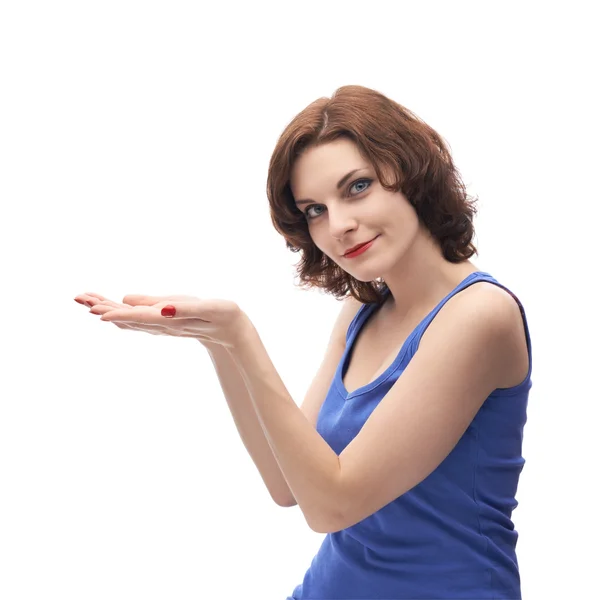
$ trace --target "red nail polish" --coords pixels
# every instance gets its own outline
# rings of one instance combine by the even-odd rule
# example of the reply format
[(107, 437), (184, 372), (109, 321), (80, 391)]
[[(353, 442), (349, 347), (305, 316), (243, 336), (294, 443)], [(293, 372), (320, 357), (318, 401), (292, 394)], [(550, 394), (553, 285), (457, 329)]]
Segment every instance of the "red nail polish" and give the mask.
[(88, 304), (82, 300), (77, 299), (73, 299), (77, 302), (83, 305), (84, 305)]
[(161, 311), (161, 315), (167, 317), (171, 317), (175, 316), (176, 312), (176, 310), (174, 306), (169, 305), (164, 307)]

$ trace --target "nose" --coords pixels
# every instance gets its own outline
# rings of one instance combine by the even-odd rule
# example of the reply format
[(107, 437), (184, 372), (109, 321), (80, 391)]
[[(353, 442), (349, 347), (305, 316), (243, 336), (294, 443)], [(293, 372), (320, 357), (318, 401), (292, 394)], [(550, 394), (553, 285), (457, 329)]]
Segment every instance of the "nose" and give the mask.
[(342, 208), (335, 211), (328, 209), (328, 214), (330, 235), (336, 240), (340, 240), (349, 232), (356, 229), (356, 219), (351, 216), (348, 211), (344, 211)]

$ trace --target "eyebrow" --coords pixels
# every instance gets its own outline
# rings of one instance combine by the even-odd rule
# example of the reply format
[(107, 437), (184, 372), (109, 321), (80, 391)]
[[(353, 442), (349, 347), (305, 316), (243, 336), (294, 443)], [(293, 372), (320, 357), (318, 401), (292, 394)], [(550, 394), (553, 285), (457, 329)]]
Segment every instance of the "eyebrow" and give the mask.
[[(337, 189), (340, 189), (353, 174), (361, 170), (366, 170), (366, 167), (362, 167), (364, 168), (355, 169), (351, 171), (342, 177), (337, 184)], [(309, 203), (315, 200), (305, 199), (303, 200), (298, 200), (294, 203), (297, 205)]]

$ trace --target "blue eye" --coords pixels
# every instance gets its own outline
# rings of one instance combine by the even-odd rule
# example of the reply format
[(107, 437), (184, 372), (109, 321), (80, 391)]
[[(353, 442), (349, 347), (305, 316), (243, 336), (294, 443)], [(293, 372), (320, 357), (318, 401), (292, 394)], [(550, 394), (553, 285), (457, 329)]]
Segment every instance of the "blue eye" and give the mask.
[[(359, 194), (364, 191), (369, 187), (373, 180), (368, 178), (362, 178), (356, 180), (349, 185), (347, 189), (347, 194), (350, 195), (350, 190), (356, 185), (362, 183), (366, 183), (367, 187), (364, 188), (357, 193)], [(304, 213), (308, 221), (309, 220), (313, 220), (322, 214), (322, 212), (312, 217), (308, 212), (314, 207), (322, 206), (323, 205), (312, 204), (307, 207)]]

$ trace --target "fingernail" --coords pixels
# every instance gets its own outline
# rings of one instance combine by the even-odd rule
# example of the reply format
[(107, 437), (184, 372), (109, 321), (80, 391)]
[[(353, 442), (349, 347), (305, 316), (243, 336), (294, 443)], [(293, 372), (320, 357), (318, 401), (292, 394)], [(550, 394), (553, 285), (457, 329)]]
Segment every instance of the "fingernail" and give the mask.
[(174, 306), (169, 305), (164, 307), (161, 311), (161, 315), (167, 317), (171, 317), (175, 316), (176, 312), (176, 310)]

